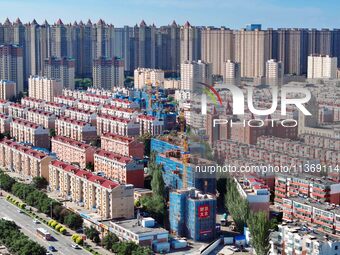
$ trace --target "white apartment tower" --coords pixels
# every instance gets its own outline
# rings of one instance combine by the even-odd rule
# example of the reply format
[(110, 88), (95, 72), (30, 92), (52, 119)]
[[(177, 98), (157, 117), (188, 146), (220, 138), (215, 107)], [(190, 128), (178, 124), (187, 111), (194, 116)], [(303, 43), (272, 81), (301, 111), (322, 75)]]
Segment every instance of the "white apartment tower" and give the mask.
[(134, 70), (134, 87), (137, 89), (141, 89), (145, 86), (147, 82), (149, 82), (153, 85), (156, 85), (154, 84), (159, 83), (160, 86), (163, 86), (164, 80), (164, 71), (160, 69), (139, 68), (138, 68)]
[(224, 82), (228, 83), (231, 82), (239, 82), (240, 80), (240, 64), (230, 60), (227, 60), (224, 64), (224, 72), (223, 79), (224, 77)]
[(210, 63), (206, 63), (200, 60), (196, 61), (185, 61), (185, 62), (181, 64), (181, 89), (184, 90), (188, 90), (192, 91), (200, 86), (198, 82), (202, 82), (211, 85), (212, 81), (212, 64)]
[(283, 67), (284, 69), (282, 62), (278, 61), (274, 60), (276, 59), (271, 59), (266, 62), (266, 75), (267, 83), (271, 85), (277, 85), (281, 84), (284, 72)]
[(308, 56), (308, 67), (307, 78), (310, 79), (336, 79), (337, 69), (337, 58), (335, 57), (331, 57), (327, 55), (310, 55), (312, 56)]
[(47, 101), (49, 102), (53, 102), (54, 101), (54, 97), (57, 96), (62, 95), (62, 90), (63, 88), (60, 80), (47, 78), (46, 77), (36, 76), (30, 76), (28, 80), (29, 84), (28, 92), (29, 96), (29, 97)]

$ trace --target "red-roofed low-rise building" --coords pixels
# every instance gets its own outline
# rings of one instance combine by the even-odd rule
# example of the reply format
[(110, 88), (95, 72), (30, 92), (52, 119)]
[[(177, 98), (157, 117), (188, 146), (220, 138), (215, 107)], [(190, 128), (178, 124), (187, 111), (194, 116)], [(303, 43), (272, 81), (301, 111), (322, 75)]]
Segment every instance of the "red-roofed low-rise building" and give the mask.
[(10, 104), (12, 103), (9, 101), (4, 100), (0, 99), (0, 113), (4, 114), (8, 114)]
[(89, 110), (85, 110), (73, 107), (70, 107), (65, 110), (65, 116), (70, 118), (76, 120), (87, 122), (95, 126), (96, 124), (97, 113), (94, 111)]
[(34, 146), (45, 148), (49, 148), (50, 146), (50, 142), (49, 133), (48, 129), (44, 129), (42, 125), (39, 125), (20, 118), (16, 118), (11, 122), (10, 127), (10, 135), (18, 142), (22, 142), (30, 144)]
[(49, 183), (51, 191), (58, 192), (60, 196), (66, 199), (70, 199), (74, 203), (87, 209), (97, 213), (104, 219), (125, 218), (129, 219), (134, 217), (134, 198), (133, 200), (134, 190), (133, 185), (124, 185), (93, 174), (90, 172), (60, 161), (55, 160), (50, 163), (49, 170)]
[(136, 159), (143, 159), (144, 155), (144, 143), (137, 141), (137, 139), (133, 137), (123, 136), (115, 134), (110, 133), (106, 133), (101, 136), (101, 148), (105, 150), (113, 152), (128, 157), (132, 157)]
[(9, 105), (8, 110), (8, 114), (12, 116), (14, 118), (26, 118), (27, 112), (29, 108), (18, 103), (13, 103)]
[(97, 133), (98, 135), (102, 135), (104, 133), (110, 133), (117, 134), (123, 136), (136, 136), (140, 134), (140, 128), (139, 123), (135, 122), (135, 120), (131, 120), (112, 116), (104, 114), (100, 114), (97, 118)]
[(63, 104), (54, 102), (46, 102), (43, 107), (43, 109), (44, 111), (52, 113), (56, 115), (57, 116), (63, 116), (66, 108), (67, 108), (67, 106)]
[(44, 177), (48, 182), (49, 178), (49, 174), (48, 165), (52, 158), (46, 154), (36, 150), (31, 149), (29, 146), (25, 146), (17, 143), (11, 140), (5, 139), (0, 141), (0, 166), (9, 170), (26, 176), (27, 177)]
[(104, 105), (102, 109), (101, 108), (101, 113), (121, 118), (130, 119), (135, 119), (138, 115), (138, 110), (133, 108), (121, 108), (110, 105)]
[(137, 119), (140, 125), (140, 134), (150, 133), (152, 135), (158, 135), (162, 133), (164, 126), (164, 121), (162, 121), (155, 117), (146, 115), (139, 115)]
[(5, 133), (10, 131), (10, 124), (12, 120), (12, 118), (10, 116), (3, 114), (0, 113), (0, 133)]
[(55, 96), (54, 98), (54, 102), (57, 103), (66, 105), (71, 107), (75, 107), (77, 105), (78, 101), (78, 100), (72, 97), (70, 97), (59, 95), (61, 96)]
[(56, 117), (53, 113), (47, 112), (37, 109), (31, 109), (27, 111), (27, 116), (26, 118), (27, 120), (36, 124), (42, 125), (43, 127), (47, 129), (51, 129), (55, 128), (55, 123)]
[(25, 97), (21, 99), (21, 104), (24, 106), (31, 108), (38, 109), (42, 109), (45, 103), (45, 101), (43, 101), (43, 100), (30, 97)]
[(94, 160), (94, 156), (95, 148), (85, 143), (77, 141), (67, 137), (61, 136), (54, 136), (51, 141), (51, 147), (52, 152), (56, 153), (56, 155), (60, 160), (71, 163), (77, 163), (82, 168), (86, 168), (87, 163), (92, 163), (93, 165)]
[(78, 141), (82, 141), (86, 142), (95, 141), (97, 138), (96, 126), (92, 126), (88, 123), (82, 121), (74, 120), (68, 117), (59, 117), (56, 121), (56, 128), (55, 128), (57, 136), (64, 136)]
[(137, 161), (129, 157), (123, 156), (116, 153), (111, 152), (100, 149), (98, 149), (94, 156), (94, 170), (97, 172), (103, 172), (107, 178), (111, 178), (123, 184), (132, 184), (136, 187), (144, 187), (144, 167), (143, 163)]

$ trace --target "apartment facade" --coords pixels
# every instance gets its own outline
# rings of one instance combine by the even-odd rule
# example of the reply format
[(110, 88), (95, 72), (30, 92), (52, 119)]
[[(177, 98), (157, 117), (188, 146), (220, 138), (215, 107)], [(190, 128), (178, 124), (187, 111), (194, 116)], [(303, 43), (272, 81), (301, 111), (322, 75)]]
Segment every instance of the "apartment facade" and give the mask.
[(47, 129), (51, 129), (55, 128), (55, 123), (56, 117), (53, 113), (47, 112), (41, 110), (35, 109), (29, 109), (27, 112), (27, 114), (26, 119), (31, 122), (42, 126)]
[(101, 136), (101, 147), (103, 150), (110, 151), (114, 153), (120, 154), (127, 157), (132, 157), (138, 159), (143, 159), (144, 155), (144, 143), (137, 141), (137, 139), (133, 137), (125, 136), (110, 133), (106, 133)]
[(52, 160), (51, 157), (39, 151), (34, 150), (27, 146), (22, 145), (17, 143), (12, 140), (5, 139), (0, 141), (0, 166), (14, 172), (25, 175), (27, 177), (44, 177), (49, 182), (49, 171), (48, 166), (50, 161)]
[(310, 79), (336, 79), (337, 77), (337, 58), (335, 57), (331, 57), (327, 55), (311, 55), (309, 56), (308, 57), (308, 61), (307, 78)]
[(32, 122), (27, 121), (27, 120), (16, 118), (14, 118), (10, 125), (10, 133), (11, 137), (14, 137), (17, 142), (21, 142), (28, 143), (32, 145), (37, 147), (48, 148), (50, 147), (50, 142), (49, 133), (48, 129), (44, 129), (42, 125), (39, 125)]
[(12, 81), (16, 83), (16, 93), (23, 92), (24, 90), (24, 78), (23, 47), (16, 44), (9, 44), (7, 45), (0, 45), (0, 76), (2, 80), (8, 80)]
[(144, 167), (143, 163), (141, 163), (129, 157), (123, 156), (119, 154), (103, 150), (104, 149), (98, 149), (94, 155), (94, 170), (97, 172), (103, 172), (107, 178), (111, 178), (123, 184), (132, 184), (136, 187), (144, 187)]
[(65, 109), (64, 115), (72, 119), (81, 121), (89, 123), (94, 126), (96, 126), (96, 123), (97, 113), (93, 111), (89, 110), (85, 110), (73, 107), (68, 107), (70, 108)]
[(138, 121), (140, 126), (140, 130), (139, 132), (141, 135), (147, 133), (151, 134), (152, 135), (157, 135), (162, 134), (162, 133), (164, 126), (164, 121), (162, 121), (156, 118), (156, 117), (144, 115), (139, 115), (137, 118), (137, 123)]
[(285, 254), (289, 255), (294, 254), (317, 255), (326, 255), (330, 254), (339, 255), (340, 253), (339, 246), (340, 248), (340, 241), (338, 238), (331, 236), (325, 236), (322, 232), (312, 231), (311, 229), (300, 224), (283, 223), (283, 224), (278, 225), (278, 231), (272, 232), (270, 239), (270, 246), (271, 244), (270, 254), (276, 255), (279, 254)]
[(84, 141), (86, 142), (95, 141), (97, 138), (96, 126), (92, 126), (88, 123), (82, 121), (76, 120), (74, 120), (68, 117), (59, 117), (56, 119), (55, 126), (56, 134), (59, 136), (64, 136), (79, 141)]
[(42, 100), (49, 102), (53, 102), (54, 101), (54, 97), (57, 96), (62, 95), (62, 84), (60, 80), (54, 79), (38, 76), (30, 76), (28, 80), (29, 84), (29, 88), (28, 91), (29, 97)]
[(4, 100), (8, 100), (14, 98), (16, 95), (16, 83), (12, 81), (4, 80), (0, 80), (0, 99)]
[(49, 184), (52, 191), (57, 191), (64, 199), (70, 199), (74, 203), (98, 214), (104, 219), (125, 218), (129, 219), (134, 217), (133, 189), (133, 185), (123, 185), (93, 174), (88, 171), (82, 170), (79, 168), (61, 161), (55, 160), (50, 163), (49, 168)]
[(44, 76), (51, 79), (59, 79), (63, 88), (74, 89), (75, 89), (75, 59), (69, 58), (65, 56), (67, 55), (61, 55), (63, 56), (55, 57), (50, 57), (44, 60)]
[(9, 107), (11, 103), (10, 101), (0, 99), (0, 113), (4, 114), (8, 114), (9, 110)]
[(85, 169), (88, 163), (94, 163), (94, 156), (95, 148), (85, 143), (77, 141), (67, 137), (61, 136), (56, 136), (51, 139), (51, 151), (55, 153), (60, 160), (65, 162), (72, 163), (78, 163), (80, 168)]
[(212, 65), (209, 63), (204, 62), (200, 60), (197, 61), (186, 61), (182, 63), (181, 64), (181, 89), (184, 90), (188, 90), (192, 91), (201, 87), (200, 83), (212, 84)]
[(10, 116), (0, 113), (0, 133), (4, 134), (5, 133), (10, 131), (10, 124), (12, 120), (12, 118)]
[(117, 134), (123, 136), (136, 136), (140, 134), (140, 125), (134, 120), (132, 120), (116, 117), (109, 115), (104, 114), (100, 114), (97, 118), (97, 133), (98, 135), (102, 135), (104, 133), (110, 133)]
[(162, 86), (164, 82), (164, 71), (159, 69), (142, 68), (138, 68), (134, 70), (134, 88), (137, 89), (141, 89), (145, 87), (146, 85), (150, 84), (154, 86), (158, 85)]

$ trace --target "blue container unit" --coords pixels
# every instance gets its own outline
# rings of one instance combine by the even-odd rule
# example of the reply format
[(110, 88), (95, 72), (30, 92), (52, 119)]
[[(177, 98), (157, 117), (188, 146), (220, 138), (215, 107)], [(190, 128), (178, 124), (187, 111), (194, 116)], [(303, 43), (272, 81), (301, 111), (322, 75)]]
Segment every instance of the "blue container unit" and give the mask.
[(201, 194), (199, 197), (195, 195), (198, 191), (194, 189), (186, 190), (178, 190), (170, 192), (170, 229), (173, 234), (180, 236), (189, 238), (195, 241), (211, 241), (216, 236), (216, 199), (214, 196)]

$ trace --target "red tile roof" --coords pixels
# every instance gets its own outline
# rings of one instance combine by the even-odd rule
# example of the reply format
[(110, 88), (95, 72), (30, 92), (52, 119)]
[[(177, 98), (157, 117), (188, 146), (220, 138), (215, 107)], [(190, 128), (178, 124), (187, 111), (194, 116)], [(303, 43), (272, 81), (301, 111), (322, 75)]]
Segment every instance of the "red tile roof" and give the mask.
[(127, 164), (128, 163), (132, 161), (134, 159), (124, 156), (111, 152), (102, 149), (98, 149), (95, 154), (106, 158), (111, 159), (118, 162)]
[(67, 137), (61, 136), (56, 136), (52, 138), (52, 143), (53, 141), (53, 140), (68, 144), (72, 146), (84, 149), (86, 149), (90, 147), (93, 147), (88, 144), (77, 141)]
[(22, 152), (28, 155), (35, 157), (35, 158), (42, 159), (48, 156), (48, 155), (42, 152), (34, 150), (27, 146), (20, 144), (17, 143), (11, 140), (7, 139), (4, 139), (0, 141), (0, 143), (5, 144), (10, 147)]
[(120, 186), (120, 184), (116, 182), (112, 181), (100, 176), (95, 175), (90, 172), (86, 170), (81, 169), (77, 167), (64, 162), (57, 160), (55, 160), (51, 162), (52, 165), (56, 167), (61, 168), (66, 171), (71, 172), (72, 172), (77, 176), (84, 178), (91, 182), (99, 184), (104, 187), (110, 189)]

